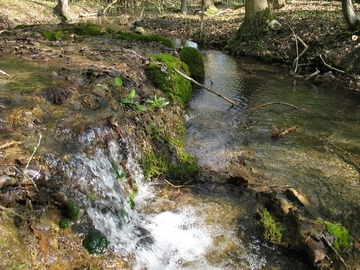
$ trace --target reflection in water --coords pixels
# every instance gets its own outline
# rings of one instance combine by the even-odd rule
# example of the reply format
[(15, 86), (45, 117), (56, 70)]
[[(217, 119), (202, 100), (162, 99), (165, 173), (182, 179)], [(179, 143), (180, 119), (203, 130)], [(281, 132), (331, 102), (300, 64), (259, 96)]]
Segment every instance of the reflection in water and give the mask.
[[(360, 165), (360, 138), (358, 120), (360, 116), (360, 94), (355, 92), (318, 87), (282, 75), (282, 70), (271, 66), (260, 65), (253, 61), (239, 59), (237, 63), (234, 58), (219, 52), (207, 51), (204, 56), (206, 64), (206, 85), (226, 96), (239, 102), (240, 107), (232, 108), (223, 100), (203, 89), (197, 89), (190, 103), (187, 115), (188, 132), (185, 138), (187, 150), (198, 157), (200, 164), (217, 171), (224, 171), (229, 166), (229, 162), (239, 157), (242, 152), (253, 153), (253, 158), (246, 161), (247, 166), (259, 183), (283, 186), (290, 185), (306, 194), (319, 210), (320, 216), (342, 222), (356, 234), (360, 236), (360, 224), (356, 218), (360, 211), (360, 183), (359, 179)], [(287, 128), (298, 125), (297, 131), (278, 141), (271, 140), (270, 135), (272, 127)], [(297, 110), (281, 105), (266, 106), (254, 111), (247, 109), (261, 104), (274, 101), (294, 104), (302, 110)]]

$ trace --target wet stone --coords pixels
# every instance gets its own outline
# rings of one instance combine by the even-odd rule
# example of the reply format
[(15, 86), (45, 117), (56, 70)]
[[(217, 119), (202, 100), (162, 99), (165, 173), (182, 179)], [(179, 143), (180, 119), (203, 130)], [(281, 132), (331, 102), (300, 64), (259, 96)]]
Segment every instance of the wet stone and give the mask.
[(56, 105), (60, 105), (62, 104), (71, 96), (72, 92), (68, 89), (49, 89), (42, 92), (41, 95), (42, 96), (48, 101)]

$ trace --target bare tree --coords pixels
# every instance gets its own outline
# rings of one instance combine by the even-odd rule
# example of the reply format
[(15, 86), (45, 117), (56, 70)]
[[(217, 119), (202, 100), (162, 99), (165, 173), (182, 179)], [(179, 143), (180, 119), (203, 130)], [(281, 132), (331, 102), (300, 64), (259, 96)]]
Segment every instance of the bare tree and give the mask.
[(345, 20), (347, 24), (351, 30), (359, 30), (360, 28), (360, 18), (358, 14), (357, 14), (353, 5), (352, 0), (341, 0), (342, 6), (342, 10)]

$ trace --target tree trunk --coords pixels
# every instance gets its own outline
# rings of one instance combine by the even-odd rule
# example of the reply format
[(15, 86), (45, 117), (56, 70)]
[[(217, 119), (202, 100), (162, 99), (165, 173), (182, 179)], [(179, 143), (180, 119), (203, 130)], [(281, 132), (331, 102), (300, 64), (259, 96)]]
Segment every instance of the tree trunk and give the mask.
[(58, 3), (56, 7), (55, 8), (55, 12), (61, 16), (63, 20), (64, 19), (67, 20), (68, 14), (68, 0), (58, 0)]
[(186, 14), (188, 13), (187, 2), (186, 0), (181, 0), (181, 12), (182, 14)]
[(245, 1), (245, 20), (251, 20), (255, 17), (256, 13), (265, 9), (268, 8), (268, 1), (266, 0), (247, 0), (249, 1)]
[(352, 0), (341, 0), (342, 6), (342, 10), (345, 20), (347, 24), (351, 30), (359, 30), (360, 28), (360, 18), (358, 14), (357, 14), (353, 5)]
[(205, 11), (211, 14), (215, 12), (214, 11), (218, 10), (217, 9), (215, 6), (214, 2), (216, 1), (214, 0), (205, 0), (204, 3), (204, 11)]

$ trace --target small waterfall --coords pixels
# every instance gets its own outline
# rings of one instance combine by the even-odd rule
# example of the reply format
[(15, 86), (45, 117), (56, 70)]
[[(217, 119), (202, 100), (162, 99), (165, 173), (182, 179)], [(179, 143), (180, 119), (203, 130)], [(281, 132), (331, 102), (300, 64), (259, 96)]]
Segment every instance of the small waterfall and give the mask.
[[(77, 138), (85, 146), (82, 152), (70, 153), (67, 162), (61, 165), (64, 174), (61, 178), (69, 179), (69, 184), (61, 187), (65, 194), (72, 194), (81, 204), (83, 211), (82, 220), (90, 220), (93, 227), (104, 233), (110, 242), (110, 249), (126, 261), (131, 269), (148, 269), (152, 270), (173, 269), (259, 269), (265, 265), (266, 261), (260, 254), (258, 247), (246, 247), (237, 235), (237, 225), (234, 220), (238, 214), (236, 209), (226, 203), (220, 202), (215, 203), (201, 196), (197, 196), (190, 192), (179, 198), (173, 198), (171, 192), (178, 196), (178, 191), (173, 189), (161, 194), (166, 186), (145, 182), (142, 172), (137, 162), (139, 152), (131, 136), (123, 136), (119, 139), (111, 139), (105, 145), (96, 138), (108, 136), (113, 130), (104, 128), (92, 128), (83, 133)], [(132, 209), (129, 199), (132, 191), (128, 183), (129, 176), (134, 179), (138, 190), (137, 195), (134, 200), (136, 206)]]

